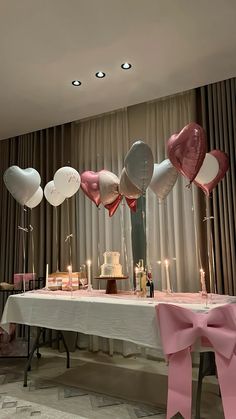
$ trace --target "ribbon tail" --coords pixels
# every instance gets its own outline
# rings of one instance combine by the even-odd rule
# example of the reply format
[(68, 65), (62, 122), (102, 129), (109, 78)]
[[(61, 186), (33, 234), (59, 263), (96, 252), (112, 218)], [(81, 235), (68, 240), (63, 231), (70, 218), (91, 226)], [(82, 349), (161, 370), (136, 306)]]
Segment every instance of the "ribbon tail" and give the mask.
[(221, 392), (224, 415), (225, 419), (235, 419), (236, 397), (236, 356), (234, 353), (230, 359), (225, 358), (220, 354), (216, 352), (215, 354), (218, 376), (219, 383)]
[(137, 199), (132, 199), (125, 197), (127, 198), (125, 198), (128, 205), (131, 210), (131, 211), (136, 212), (137, 206)]
[(192, 361), (191, 357), (190, 348), (188, 348), (170, 355), (169, 358), (168, 386), (168, 394), (167, 415), (167, 419), (171, 419), (175, 415), (180, 412), (184, 419), (191, 419), (192, 395)]

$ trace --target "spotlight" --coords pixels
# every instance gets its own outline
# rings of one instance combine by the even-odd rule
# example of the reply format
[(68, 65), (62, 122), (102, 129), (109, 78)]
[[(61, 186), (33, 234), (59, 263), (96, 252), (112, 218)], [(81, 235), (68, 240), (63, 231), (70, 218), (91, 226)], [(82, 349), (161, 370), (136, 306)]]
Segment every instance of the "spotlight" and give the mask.
[(72, 85), (77, 87), (81, 85), (81, 82), (78, 80), (74, 80), (73, 82), (72, 80)]
[(121, 67), (122, 69), (127, 70), (131, 68), (132, 66), (130, 63), (126, 62), (122, 64)]
[(101, 71), (98, 72), (94, 75), (98, 78), (103, 78), (107, 75), (103, 72)]

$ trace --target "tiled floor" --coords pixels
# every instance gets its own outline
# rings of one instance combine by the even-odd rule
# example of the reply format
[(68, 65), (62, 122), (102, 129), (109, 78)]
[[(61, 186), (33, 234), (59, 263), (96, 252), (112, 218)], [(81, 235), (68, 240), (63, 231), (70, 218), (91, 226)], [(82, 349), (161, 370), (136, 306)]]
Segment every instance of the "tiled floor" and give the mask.
[[(25, 418), (33, 416), (38, 416), (45, 418), (111, 419), (135, 419), (142, 418), (165, 419), (165, 404), (167, 381), (165, 364), (154, 361), (146, 360), (125, 359), (119, 356), (110, 357), (105, 355), (94, 355), (81, 352), (73, 355), (71, 368), (66, 371), (64, 357), (56, 352), (44, 351), (41, 360), (34, 359), (27, 388), (23, 388), (23, 368), (25, 360), (0, 360), (0, 418), (10, 418), (14, 417)], [(221, 401), (217, 394), (218, 388), (213, 384), (207, 384), (204, 389), (202, 414), (202, 418), (222, 419)]]

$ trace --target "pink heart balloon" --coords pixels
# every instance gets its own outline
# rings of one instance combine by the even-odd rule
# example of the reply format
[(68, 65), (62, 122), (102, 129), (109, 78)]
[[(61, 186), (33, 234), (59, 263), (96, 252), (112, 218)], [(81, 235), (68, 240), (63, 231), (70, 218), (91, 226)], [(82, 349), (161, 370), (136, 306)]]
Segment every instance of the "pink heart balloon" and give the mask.
[(182, 129), (179, 134), (173, 134), (168, 141), (167, 146), (167, 152), (169, 159), (174, 167), (178, 171), (185, 176), (192, 182), (196, 176), (202, 165), (206, 152), (206, 137), (204, 129), (196, 123), (190, 123)]
[(218, 173), (214, 179), (210, 182), (206, 184), (202, 184), (197, 182), (198, 181), (194, 181), (194, 185), (195, 184), (201, 188), (207, 196), (209, 196), (211, 192), (215, 187), (223, 178), (229, 167), (229, 160), (228, 156), (225, 152), (218, 150), (212, 150), (209, 154), (213, 156), (217, 159), (219, 165), (219, 169)]
[(98, 207), (101, 202), (100, 198), (99, 181), (99, 172), (87, 171), (86, 171), (81, 174), (81, 188), (86, 195), (87, 195)]

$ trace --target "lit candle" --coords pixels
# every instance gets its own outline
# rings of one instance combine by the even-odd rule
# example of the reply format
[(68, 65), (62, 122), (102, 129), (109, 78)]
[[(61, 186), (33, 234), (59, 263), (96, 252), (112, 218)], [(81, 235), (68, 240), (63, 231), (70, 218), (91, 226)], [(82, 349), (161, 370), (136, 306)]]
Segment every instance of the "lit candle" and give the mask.
[(171, 291), (170, 279), (169, 272), (169, 262), (167, 258), (164, 262), (165, 263), (166, 275), (167, 291), (168, 292), (170, 293)]
[(202, 294), (207, 294), (205, 279), (205, 273), (203, 269), (201, 267), (200, 272), (200, 279), (202, 291)]
[(48, 264), (46, 264), (46, 276), (45, 287), (48, 288)]
[(91, 291), (92, 290), (91, 275), (91, 262), (89, 259), (87, 262), (87, 267), (88, 283), (88, 291)]

